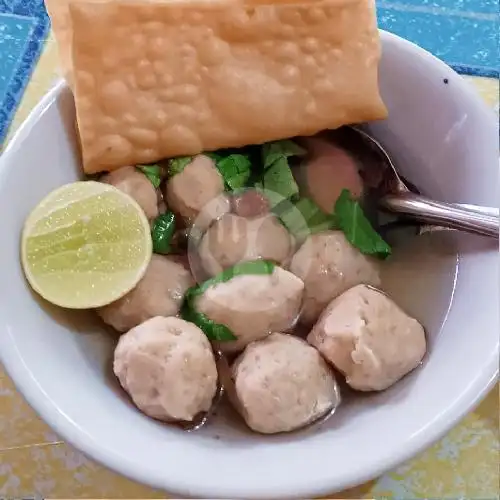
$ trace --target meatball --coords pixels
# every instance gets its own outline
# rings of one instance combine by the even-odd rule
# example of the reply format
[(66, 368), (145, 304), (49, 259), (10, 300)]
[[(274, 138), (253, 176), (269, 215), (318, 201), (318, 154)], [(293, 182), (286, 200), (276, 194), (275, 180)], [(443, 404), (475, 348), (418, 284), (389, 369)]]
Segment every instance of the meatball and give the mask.
[(255, 189), (249, 189), (244, 192), (239, 194), (233, 195), (231, 202), (232, 209), (234, 213), (242, 217), (250, 218), (255, 217), (262, 216), (269, 213), (269, 200), (261, 193)]
[(364, 255), (349, 243), (341, 231), (325, 231), (308, 237), (293, 257), (290, 266), (290, 271), (305, 282), (305, 293), (303, 309), (300, 320), (303, 324), (312, 325), (317, 319), (327, 304), (336, 297), (353, 286), (363, 283), (375, 286), (380, 286), (380, 272), (378, 263), (374, 258)]
[(234, 265), (239, 262), (260, 259), (269, 260), (279, 264), (283, 264), (290, 255), (292, 248), (292, 241), (290, 235), (286, 229), (275, 217), (270, 215), (257, 218), (249, 219), (232, 214), (225, 214), (210, 227), (202, 238), (199, 249), (200, 260), (205, 271), (210, 275), (217, 274), (226, 268)]
[(98, 315), (108, 324), (120, 332), (126, 331), (155, 316), (174, 316), (178, 314), (186, 291), (195, 283), (190, 272), (176, 256), (163, 256), (154, 254), (144, 276), (135, 288), (120, 299), (97, 310)]
[(419, 365), (426, 351), (426, 341), (424, 329), (416, 320), (406, 314), (389, 298), (384, 293), (365, 285), (358, 285), (343, 293), (331, 302), (307, 337), (308, 342), (319, 350), (328, 361), (346, 376), (347, 383), (355, 389), (362, 391), (377, 391), (386, 389)]
[(130, 396), (137, 407), (147, 415), (163, 421), (192, 421), (198, 414), (209, 410), (217, 389), (217, 372), (215, 359), (208, 339), (198, 327), (193, 324), (176, 317), (154, 317), (137, 326), (121, 336), (114, 354), (114, 372), (125, 390)]
[[(211, 207), (209, 219), (214, 219), (230, 210), (230, 202), (225, 196), (221, 196), (224, 191), (224, 181), (213, 160), (206, 155), (198, 155), (179, 173), (173, 176), (166, 184), (165, 196), (167, 204), (171, 210), (182, 217), (188, 225), (193, 224), (200, 213), (208, 203), (215, 199)], [(201, 225), (206, 226), (211, 221), (204, 221)], [(199, 227), (201, 221), (196, 221)]]
[(101, 182), (110, 184), (132, 197), (139, 205), (143, 210), (147, 218), (151, 220), (158, 216), (159, 212), (158, 207), (158, 196), (155, 188), (146, 176), (135, 168), (131, 166), (126, 166), (110, 172), (100, 179)]
[(302, 139), (303, 145), (311, 155), (304, 167), (306, 184), (310, 196), (323, 211), (331, 213), (338, 197), (343, 189), (349, 189), (353, 196), (360, 197), (363, 191), (363, 184), (355, 161), (346, 151), (327, 140), (315, 137)]
[(196, 299), (195, 308), (215, 322), (226, 325), (238, 339), (233, 341), (220, 342), (219, 348), (225, 352), (235, 352), (240, 351), (252, 341), (264, 338), (274, 331), (286, 331), (294, 326), (301, 307), (304, 285), (301, 280), (289, 272), (279, 267), (275, 267), (271, 275), (242, 275), (236, 276), (225, 282), (219, 283), (208, 288), (205, 293)]
[(247, 238), (248, 223), (246, 219), (232, 214), (228, 213), (215, 222), (206, 232), (203, 236), (200, 243), (198, 251), (201, 264), (206, 273), (212, 276), (219, 273), (222, 270), (244, 260), (248, 243)]
[(231, 370), (234, 387), (233, 395), (235, 406), (251, 429), (266, 434), (291, 431), (313, 422), (337, 407), (340, 402), (339, 390), (331, 370), (318, 351), (299, 338), (281, 333), (272, 333), (268, 338), (250, 344), (234, 363)]

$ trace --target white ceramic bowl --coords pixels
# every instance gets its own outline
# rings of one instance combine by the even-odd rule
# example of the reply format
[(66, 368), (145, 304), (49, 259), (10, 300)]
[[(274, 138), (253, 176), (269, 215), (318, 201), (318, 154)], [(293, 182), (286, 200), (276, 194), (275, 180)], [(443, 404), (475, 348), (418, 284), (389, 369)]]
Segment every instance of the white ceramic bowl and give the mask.
[[(440, 253), (437, 266), (408, 269), (398, 300), (423, 320), (429, 332), (430, 353), (423, 367), (386, 393), (358, 398), (346, 404), (331, 422), (321, 431), (275, 437), (252, 436), (236, 429), (187, 434), (144, 417), (125, 399), (110, 374), (109, 364), (113, 339), (80, 314), (67, 314), (39, 303), (26, 285), (19, 262), (19, 238), (24, 219), (41, 198), (57, 186), (77, 179), (80, 175), (74, 128), (74, 110), (70, 91), (61, 83), (43, 99), (16, 135), (0, 160), (0, 235), (0, 273), (2, 284), (0, 307), (0, 355), (6, 369), (30, 404), (62, 437), (94, 459), (131, 478), (180, 495), (204, 497), (261, 498), (303, 498), (329, 493), (366, 481), (410, 458), (444, 434), (482, 399), (498, 375), (498, 257), (496, 244), (477, 237), (460, 236), (453, 241), (460, 257), (448, 249)], [(457, 74), (423, 50), (392, 35), (383, 32), (383, 60), (381, 66), (381, 89), (391, 117), (371, 129), (390, 149), (405, 175), (430, 195), (444, 200), (495, 206), (498, 202), (498, 131), (495, 117)], [(422, 295), (433, 299), (412, 303), (407, 292), (422, 286)], [(422, 276), (430, 281), (424, 287)]]

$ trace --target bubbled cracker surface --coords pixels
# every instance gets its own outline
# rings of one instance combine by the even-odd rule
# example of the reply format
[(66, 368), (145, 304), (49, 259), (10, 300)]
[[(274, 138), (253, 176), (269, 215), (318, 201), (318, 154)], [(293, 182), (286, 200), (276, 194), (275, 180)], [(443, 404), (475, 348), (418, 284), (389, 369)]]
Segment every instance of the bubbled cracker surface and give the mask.
[(327, 128), (385, 117), (386, 111), (378, 93), (377, 68), (379, 57), (379, 42), (372, 0), (332, 0), (295, 4), (283, 3), (269, 5), (258, 2), (242, 4), (229, 0), (160, 3), (106, 2), (79, 1), (70, 5), (73, 33), (73, 59), (75, 83), (75, 97), (85, 172), (109, 170), (128, 164), (153, 162), (161, 158), (262, 142), (298, 135), (308, 135)]

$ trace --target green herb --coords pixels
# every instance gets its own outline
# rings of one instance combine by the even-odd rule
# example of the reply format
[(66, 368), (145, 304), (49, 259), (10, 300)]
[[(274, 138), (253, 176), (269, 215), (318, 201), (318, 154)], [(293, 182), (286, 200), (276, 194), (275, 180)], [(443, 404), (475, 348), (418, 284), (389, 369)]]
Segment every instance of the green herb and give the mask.
[(275, 266), (272, 262), (264, 260), (253, 260), (255, 261), (240, 262), (231, 267), (224, 270), (213, 277), (200, 284), (190, 288), (185, 296), (196, 297), (201, 295), (209, 288), (217, 284), (226, 282), (237, 276), (244, 275), (270, 275), (274, 270)]
[(210, 279), (202, 283), (189, 288), (185, 295), (183, 306), (181, 312), (183, 319), (192, 322), (202, 329), (210, 341), (229, 341), (237, 339), (230, 329), (224, 325), (216, 323), (200, 312), (196, 310), (195, 303), (195, 299), (204, 293), (209, 288), (218, 284), (229, 281), (234, 277), (242, 275), (265, 275), (272, 274), (275, 266), (272, 262), (260, 260), (239, 263), (230, 268), (226, 269)]
[(291, 140), (282, 140), (264, 144), (262, 147), (262, 160), (264, 168), (269, 168), (277, 161), (284, 158), (299, 156), (303, 156), (307, 153), (306, 150), (301, 147)]
[(251, 162), (247, 155), (235, 153), (215, 160), (217, 168), (223, 177), (225, 182), (230, 189), (233, 190), (239, 189), (245, 186), (250, 177), (251, 171)]
[(170, 253), (172, 240), (176, 228), (175, 217), (172, 212), (167, 212), (160, 215), (154, 219), (151, 230), (153, 246), (153, 252), (160, 254), (166, 254)]
[(193, 156), (187, 156), (174, 158), (168, 160), (168, 174), (170, 178), (182, 172), (187, 165), (193, 160)]
[(372, 255), (382, 259), (387, 258), (391, 253), (391, 248), (374, 229), (364, 214), (358, 200), (353, 197), (348, 189), (343, 189), (336, 202), (334, 212), (338, 227), (343, 231), (348, 241), (355, 247), (365, 254)]
[(255, 187), (253, 188), (259, 191), (261, 191), (265, 188), (264, 187), (262, 180), (259, 180), (255, 182), (253, 187)]
[(151, 165), (137, 165), (136, 168), (144, 174), (150, 181), (155, 188), (159, 187), (161, 183), (161, 167), (155, 163)]
[(297, 196), (299, 192), (298, 186), (294, 178), (286, 157), (282, 156), (274, 162), (263, 174), (262, 181), (263, 189), (271, 191), (278, 194), (284, 198), (287, 199), (293, 198)]
[(226, 326), (215, 322), (211, 320), (205, 315), (195, 310), (188, 302), (184, 302), (183, 306), (181, 309), (181, 315), (183, 319), (192, 323), (199, 327), (205, 334), (210, 341), (216, 341), (220, 342), (233, 341), (237, 339), (230, 329)]
[[(264, 144), (261, 151), (262, 161), (264, 171), (261, 181), (263, 189), (276, 193), (285, 199), (295, 198), (299, 194), (299, 189), (291, 171), (288, 160), (289, 157), (305, 155), (306, 151), (291, 140), (283, 140)], [(271, 199), (271, 206), (276, 205)]]
[(336, 226), (335, 217), (331, 214), (325, 214), (318, 206), (315, 202), (308, 198), (301, 198), (294, 204), (289, 203), (284, 205), (276, 207), (275, 213), (282, 223), (295, 238), (302, 240), (311, 234), (334, 228)]

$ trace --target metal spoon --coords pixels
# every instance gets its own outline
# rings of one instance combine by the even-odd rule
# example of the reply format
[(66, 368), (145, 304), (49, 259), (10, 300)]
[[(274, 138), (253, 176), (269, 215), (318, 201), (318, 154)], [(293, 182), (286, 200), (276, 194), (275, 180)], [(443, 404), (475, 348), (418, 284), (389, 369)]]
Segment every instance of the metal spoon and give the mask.
[(370, 167), (364, 180), (376, 197), (378, 206), (387, 211), (403, 214), (421, 222), (496, 238), (499, 239), (499, 209), (491, 207), (484, 207), (467, 204), (459, 204), (440, 202), (421, 195), (416, 188), (403, 181), (391, 159), (380, 143), (363, 130), (356, 127), (345, 127), (339, 131), (340, 142), (356, 156), (360, 159), (362, 164), (376, 164), (378, 168)]

